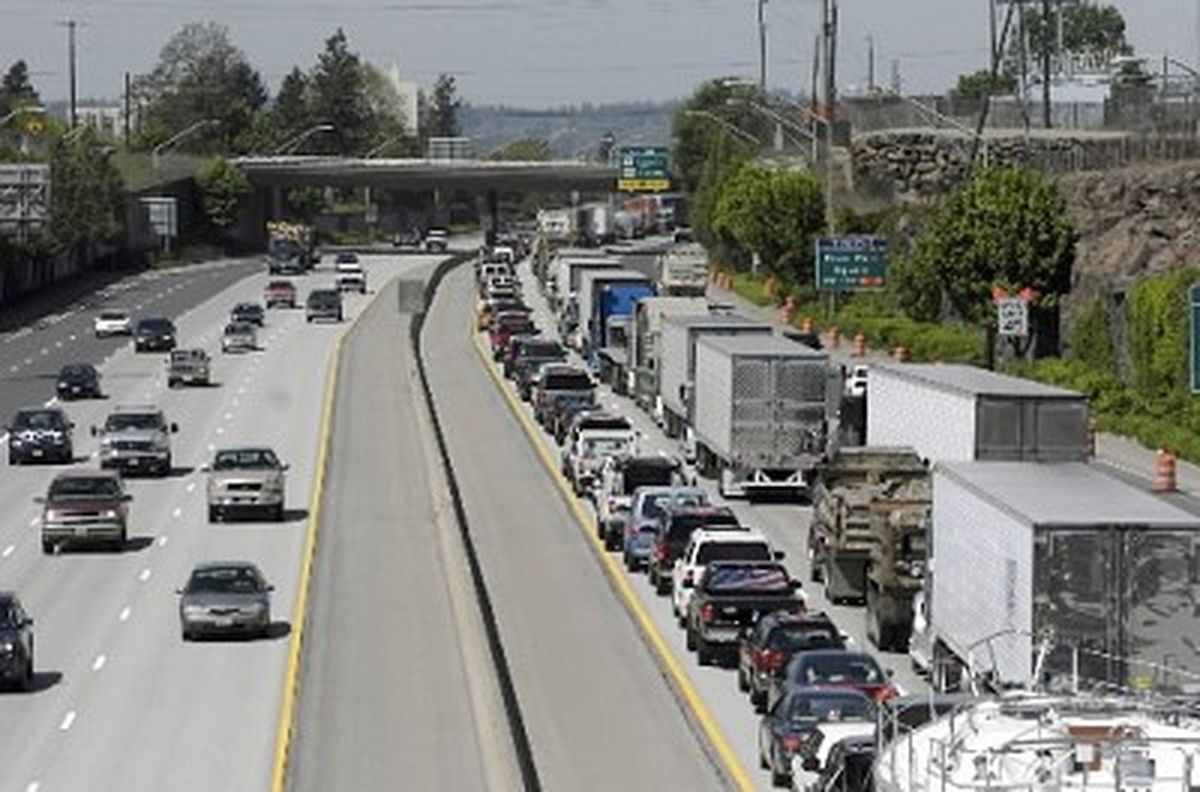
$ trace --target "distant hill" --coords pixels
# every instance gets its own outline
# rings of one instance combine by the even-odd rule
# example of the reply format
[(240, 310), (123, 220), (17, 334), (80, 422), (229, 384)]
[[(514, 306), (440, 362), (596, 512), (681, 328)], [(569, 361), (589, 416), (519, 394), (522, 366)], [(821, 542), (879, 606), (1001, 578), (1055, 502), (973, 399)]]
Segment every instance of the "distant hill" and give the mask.
[(515, 140), (533, 138), (547, 141), (556, 157), (571, 158), (594, 152), (605, 133), (611, 131), (616, 139), (616, 145), (669, 145), (672, 116), (680, 102), (656, 103), (640, 103), (600, 105), (586, 104), (558, 109), (534, 110), (502, 106), (466, 105), (459, 111), (463, 134), (475, 138), (475, 149), (480, 156)]

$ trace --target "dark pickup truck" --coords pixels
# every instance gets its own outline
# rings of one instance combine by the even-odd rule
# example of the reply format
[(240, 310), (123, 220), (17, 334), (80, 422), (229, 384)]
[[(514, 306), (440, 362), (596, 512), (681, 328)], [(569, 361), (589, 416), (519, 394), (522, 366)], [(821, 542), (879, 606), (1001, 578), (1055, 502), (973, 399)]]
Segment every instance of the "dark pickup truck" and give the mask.
[(562, 396), (571, 399), (585, 399), (594, 403), (595, 395), (595, 385), (590, 375), (583, 369), (577, 366), (556, 364), (544, 367), (533, 400), (535, 417), (542, 426), (548, 426), (555, 400)]
[(760, 618), (779, 611), (804, 612), (805, 600), (799, 590), (799, 583), (791, 578), (783, 565), (775, 562), (715, 562), (708, 565), (696, 585), (695, 592), (689, 603), (686, 621), (686, 646), (696, 652), (699, 665), (709, 665), (719, 650), (728, 650), (735, 647), (744, 630), (754, 625)]
[(670, 593), (672, 582), (672, 570), (676, 560), (682, 556), (694, 531), (702, 528), (710, 530), (742, 530), (741, 523), (729, 507), (693, 507), (676, 509), (666, 512), (660, 520), (647, 568), (650, 585), (660, 596)]

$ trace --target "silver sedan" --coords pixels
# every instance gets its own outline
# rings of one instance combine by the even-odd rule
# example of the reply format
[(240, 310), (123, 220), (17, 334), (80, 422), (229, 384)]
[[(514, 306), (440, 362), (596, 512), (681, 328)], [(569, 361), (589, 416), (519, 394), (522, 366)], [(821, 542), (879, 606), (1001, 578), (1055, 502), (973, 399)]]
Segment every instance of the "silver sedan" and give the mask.
[(248, 562), (211, 562), (198, 565), (193, 570), (185, 587), (178, 590), (181, 633), (185, 641), (202, 636), (239, 636), (268, 637), (271, 625), (270, 594), (275, 588), (268, 583), (255, 565)]

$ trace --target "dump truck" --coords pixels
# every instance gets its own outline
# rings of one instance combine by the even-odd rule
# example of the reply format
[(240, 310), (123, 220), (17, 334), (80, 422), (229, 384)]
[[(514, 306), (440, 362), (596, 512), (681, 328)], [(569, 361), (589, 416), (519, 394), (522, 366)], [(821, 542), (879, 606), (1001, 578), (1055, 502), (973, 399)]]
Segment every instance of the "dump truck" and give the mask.
[(695, 372), (696, 340), (703, 335), (728, 335), (743, 334), (772, 335), (771, 325), (736, 314), (718, 314), (705, 316), (685, 315), (663, 317), (657, 353), (657, 368), (659, 375), (659, 393), (662, 410), (656, 417), (660, 420), (668, 437), (680, 437), (691, 424), (691, 397)]
[(866, 444), (874, 446), (909, 446), (929, 461), (1085, 461), (1089, 453), (1087, 400), (1082, 393), (960, 364), (930, 364), (872, 363), (867, 387)]
[(930, 470), (913, 449), (901, 447), (859, 447), (838, 449), (819, 467), (813, 492), (813, 516), (809, 527), (808, 546), (812, 582), (824, 582), (826, 598), (833, 602), (850, 601), (866, 603), (867, 636), (882, 649), (906, 652), (912, 628), (913, 600), (922, 587), (926, 559), (927, 529), (932, 502)]
[(830, 382), (828, 356), (774, 335), (755, 334), (698, 336), (694, 346), (694, 383), (691, 399), (691, 426), (694, 436), (698, 470), (718, 480), (721, 494), (727, 497), (773, 494), (799, 497), (807, 493), (816, 467), (825, 456), (828, 435), (827, 390)]

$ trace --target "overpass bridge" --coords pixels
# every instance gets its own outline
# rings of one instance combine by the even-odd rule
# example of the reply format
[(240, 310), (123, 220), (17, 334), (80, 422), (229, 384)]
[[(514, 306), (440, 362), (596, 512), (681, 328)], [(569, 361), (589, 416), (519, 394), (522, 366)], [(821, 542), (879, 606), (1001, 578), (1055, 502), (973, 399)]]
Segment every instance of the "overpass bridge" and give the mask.
[(481, 193), (514, 190), (569, 190), (592, 191), (613, 189), (619, 172), (615, 166), (572, 160), (535, 162), (464, 159), (371, 159), (308, 155), (310, 156), (243, 157), (232, 160), (248, 177), (255, 186), (287, 188), (302, 186), (325, 187), (363, 187), (412, 190), (462, 190)]

